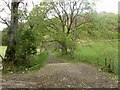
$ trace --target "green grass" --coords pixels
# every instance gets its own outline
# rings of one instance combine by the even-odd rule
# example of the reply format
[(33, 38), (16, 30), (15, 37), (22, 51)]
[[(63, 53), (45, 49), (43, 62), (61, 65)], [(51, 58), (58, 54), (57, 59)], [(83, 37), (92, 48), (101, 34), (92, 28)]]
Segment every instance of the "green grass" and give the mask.
[[(7, 47), (5, 46), (0, 46), (0, 53), (2, 56), (3, 58), (5, 54), (5, 52)], [(1, 57), (0, 60), (1, 62)]]
[(95, 40), (93, 41), (87, 41), (87, 42), (84, 46), (78, 45), (77, 49), (75, 51), (75, 62), (86, 62), (88, 63), (97, 65), (103, 68), (104, 66), (105, 68), (105, 58), (107, 61), (107, 63), (109, 63), (111, 59), (113, 61), (114, 65), (114, 71), (113, 71), (116, 75), (118, 72), (118, 41), (116, 40), (111, 41), (101, 40)]
[(32, 59), (30, 63), (31, 63), (31, 68), (30, 66), (29, 70), (36, 70), (40, 69), (40, 67), (44, 66), (44, 64), (48, 57), (48, 53), (49, 52), (45, 51), (40, 54), (31, 58)]
[(76, 63), (80, 63), (80, 62), (84, 63), (88, 63), (93, 65), (98, 66), (103, 69), (105, 70), (105, 60), (106, 58), (108, 65), (111, 59), (114, 65), (114, 69), (113, 73), (116, 74), (118, 74), (118, 41), (116, 40), (109, 41), (107, 40), (81, 40), (81, 41), (83, 45), (83, 47), (79, 42), (75, 50), (75, 59), (73, 60), (69, 57), (71, 56), (66, 55), (64, 56), (60, 56), (60, 54), (57, 55), (59, 56), (70, 62)]
[(0, 46), (0, 52), (3, 57), (4, 57), (6, 49), (6, 46)]

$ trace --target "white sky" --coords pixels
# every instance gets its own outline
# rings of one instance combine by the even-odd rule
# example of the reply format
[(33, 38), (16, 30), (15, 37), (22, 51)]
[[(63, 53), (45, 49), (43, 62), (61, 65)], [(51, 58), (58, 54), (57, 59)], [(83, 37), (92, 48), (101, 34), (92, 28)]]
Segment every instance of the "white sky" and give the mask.
[(104, 11), (109, 12), (118, 13), (118, 3), (120, 0), (98, 0), (100, 1), (96, 0), (97, 1), (98, 1), (96, 6), (96, 10), (99, 12)]
[[(118, 3), (120, 0), (96, 0), (97, 2), (96, 7), (96, 11), (99, 12), (106, 11), (104, 12), (109, 12), (118, 13)], [(28, 6), (29, 10), (32, 10), (32, 1), (36, 4), (40, 2), (42, 0), (26, 0), (27, 4), (28, 2), (29, 8)], [(0, 30), (1, 30), (7, 26), (0, 23)], [(4, 13), (2, 13), (2, 16), (5, 16), (3, 17), (8, 16)], [(0, 0), (1, 1), (3, 0)], [(1, 15), (1, 14), (0, 13), (0, 15)]]

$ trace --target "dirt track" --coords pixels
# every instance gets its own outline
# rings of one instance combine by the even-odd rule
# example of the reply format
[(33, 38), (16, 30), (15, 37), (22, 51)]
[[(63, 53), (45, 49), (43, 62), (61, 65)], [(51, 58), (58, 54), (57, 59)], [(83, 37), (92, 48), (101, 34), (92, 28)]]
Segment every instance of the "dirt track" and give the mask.
[[(38, 71), (36, 72), (31, 72), (23, 74), (17, 74), (7, 75), (3, 77), (3, 84), (2, 82), (3, 88), (37, 88), (71, 88), (75, 87), (76, 88), (106, 88), (117, 87), (117, 78), (115, 78), (107, 73), (103, 73), (105, 72), (99, 70), (98, 68), (91, 66), (90, 65), (81, 63), (82, 64), (64, 63), (56, 60), (58, 59), (52, 56), (49, 56), (48, 61), (47, 61), (45, 66)], [(54, 61), (57, 61), (55, 63), (54, 62)]]

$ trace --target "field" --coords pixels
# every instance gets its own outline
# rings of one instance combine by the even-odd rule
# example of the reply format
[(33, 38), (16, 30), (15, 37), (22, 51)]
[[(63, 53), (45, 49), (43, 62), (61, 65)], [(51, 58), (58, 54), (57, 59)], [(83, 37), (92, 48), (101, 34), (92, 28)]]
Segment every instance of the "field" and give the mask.
[(118, 72), (118, 41), (116, 40), (111, 41), (97, 40), (99, 41), (95, 40), (93, 41), (87, 41), (85, 45), (83, 46), (78, 46), (78, 47), (75, 52), (75, 56), (77, 61), (81, 61), (86, 62), (97, 65), (101, 66), (103, 69), (105, 66), (105, 60), (107, 61), (107, 65), (108, 63), (109, 65), (111, 60), (114, 65), (114, 73), (117, 74)]
[(67, 58), (67, 61), (68, 59), (71, 63), (71, 61), (75, 63), (82, 62), (92, 64), (96, 66), (98, 66), (102, 68), (103, 69), (107, 69), (106, 67), (106, 63), (109, 68), (109, 64), (111, 64), (112, 62), (113, 66), (113, 70), (112, 72), (116, 74), (118, 74), (118, 41), (116, 40), (111, 40), (113, 41), (107, 40), (81, 40), (81, 43), (78, 43), (77, 48), (76, 46), (75, 55), (74, 53), (75, 59), (73, 60), (71, 60), (70, 57), (66, 56), (60, 56), (63, 58)]
[[(0, 53), (4, 58), (6, 47), (6, 46), (0, 46)], [(0, 59), (1, 61), (1, 57)]]

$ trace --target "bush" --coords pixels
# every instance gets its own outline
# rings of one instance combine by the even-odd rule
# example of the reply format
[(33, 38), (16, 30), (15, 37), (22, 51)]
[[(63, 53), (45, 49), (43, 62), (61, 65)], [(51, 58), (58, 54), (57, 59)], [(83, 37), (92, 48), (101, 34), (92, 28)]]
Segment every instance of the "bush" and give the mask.
[(16, 50), (16, 59), (15, 63), (17, 66), (21, 66), (30, 67), (30, 57), (35, 54), (37, 53), (36, 48), (37, 48), (36, 39), (34, 34), (33, 31), (29, 30), (22, 30), (18, 31), (17, 35)]
[(33, 56), (31, 59), (30, 64), (31, 62), (31, 68), (30, 66), (29, 70), (36, 70), (43, 66), (48, 56), (48, 55), (47, 51), (45, 51), (40, 54), (36, 56)]
[(45, 61), (46, 61), (48, 56), (47, 51), (46, 51), (42, 52), (42, 53), (38, 55), (34, 55), (29, 58), (29, 63), (30, 67), (22, 66), (24, 65), (17, 67), (19, 68), (15, 68), (15, 71), (18, 72), (22, 73), (20, 72), (24, 73), (35, 70), (39, 70), (42, 66), (44, 66)]

